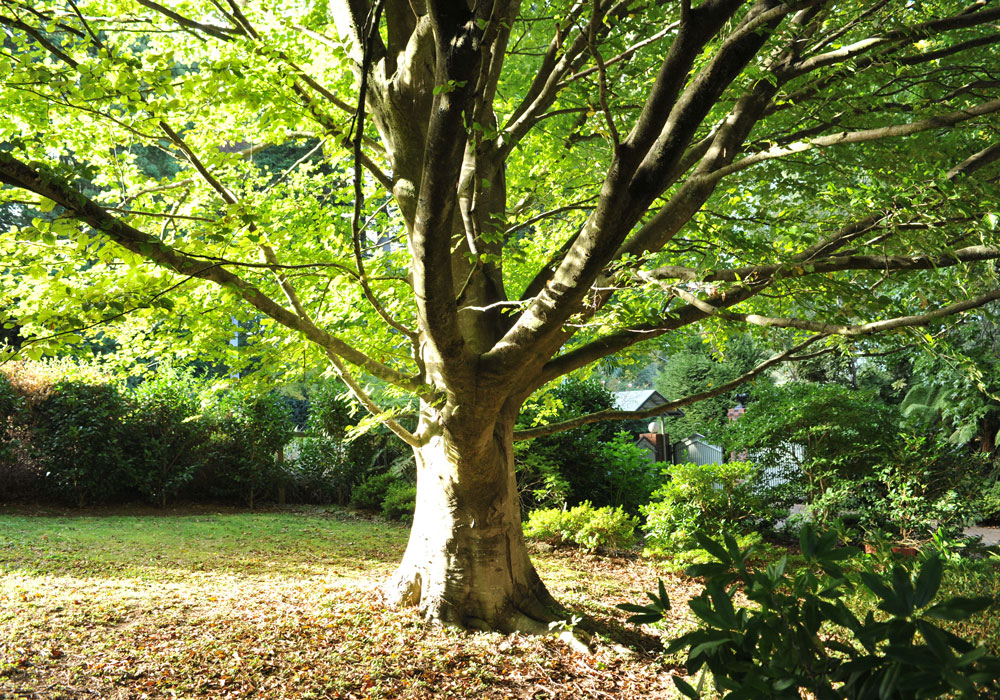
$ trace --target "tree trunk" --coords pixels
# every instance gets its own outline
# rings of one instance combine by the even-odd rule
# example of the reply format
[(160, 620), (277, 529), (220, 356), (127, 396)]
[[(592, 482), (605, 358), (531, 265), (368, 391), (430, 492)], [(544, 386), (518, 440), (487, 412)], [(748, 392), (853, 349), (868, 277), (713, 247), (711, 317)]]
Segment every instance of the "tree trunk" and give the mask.
[(526, 550), (513, 465), (513, 418), (500, 420), (491, 434), (463, 435), (446, 425), (431, 425), (425, 414), (424, 426), (430, 427), (423, 445), (415, 449), (418, 485), (417, 505), (406, 553), (396, 573), (381, 587), (388, 603), (398, 605), (418, 605), (425, 618), (445, 624), (502, 631), (545, 632), (556, 617), (556, 604), (535, 571)]

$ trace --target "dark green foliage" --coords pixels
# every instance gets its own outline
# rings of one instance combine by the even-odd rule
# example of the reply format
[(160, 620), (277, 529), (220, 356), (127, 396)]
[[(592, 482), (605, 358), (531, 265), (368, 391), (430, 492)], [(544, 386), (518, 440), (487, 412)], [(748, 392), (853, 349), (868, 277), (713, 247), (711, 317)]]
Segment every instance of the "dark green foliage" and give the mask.
[(360, 406), (346, 396), (343, 384), (329, 382), (309, 392), (309, 414), (307, 426), (313, 436), (300, 441), (298, 458), (286, 466), (300, 497), (308, 501), (327, 503), (334, 501), (343, 505), (354, 487), (379, 461), (384, 465), (398, 456), (401, 448), (398, 441), (379, 426), (373, 426), (362, 432), (354, 433), (350, 430), (364, 414)]
[(206, 423), (199, 414), (198, 386), (192, 374), (168, 368), (161, 368), (157, 373), (146, 378), (132, 393), (134, 405), (128, 419), (129, 458), (134, 462), (135, 485), (143, 497), (164, 507), (194, 476), (197, 469), (202, 465), (205, 455), (201, 448), (208, 434)]
[(30, 434), (29, 429), (25, 422), (27, 418), (26, 400), (15, 388), (5, 374), (0, 374), (0, 500), (27, 500), (38, 498), (44, 491), (44, 472), (29, 454), (30, 445), (26, 439)]
[(298, 455), (283, 465), (283, 469), (298, 500), (310, 503), (344, 503), (348, 484), (343, 478), (344, 450), (342, 443), (325, 437), (308, 437), (296, 441)]
[(905, 427), (924, 434), (939, 430), (944, 432), (949, 441), (957, 445), (971, 444), (974, 448), (991, 455), (995, 454), (1000, 421), (1000, 323), (994, 310), (988, 307), (966, 316), (963, 323), (957, 324), (925, 353), (917, 358), (902, 407)]
[[(707, 668), (725, 700), (799, 700), (803, 690), (822, 700), (905, 700), (954, 694), (964, 698), (988, 697), (1000, 690), (1000, 659), (940, 626), (938, 621), (961, 621), (987, 608), (994, 599), (954, 597), (934, 602), (942, 582), (943, 563), (935, 554), (924, 559), (913, 574), (897, 564), (889, 571), (866, 570), (854, 577), (843, 565), (857, 550), (838, 546), (834, 533), (819, 533), (807, 526), (801, 531), (800, 544), (805, 564), (790, 572), (787, 556), (764, 567), (748, 567), (752, 549), (741, 550), (728, 532), (720, 543), (699, 532), (698, 542), (713, 555), (715, 562), (688, 567), (688, 575), (705, 577), (705, 590), (689, 604), (701, 627), (672, 641), (666, 653), (687, 650), (687, 670), (690, 675)], [(670, 605), (663, 585), (650, 606), (621, 606), (636, 614), (631, 621), (645, 623), (660, 621)], [(877, 611), (858, 617), (848, 604), (857, 592), (873, 599)], [(686, 697), (699, 698), (702, 691), (675, 677), (678, 688)], [(752, 605), (737, 607), (733, 596), (741, 590)]]
[(290, 439), (293, 427), (288, 406), (275, 394), (242, 390), (234, 390), (221, 397), (213, 408), (208, 448), (208, 457), (214, 466), (215, 477), (237, 491), (251, 509), (265, 490), (280, 479), (275, 456)]
[(858, 478), (836, 480), (806, 509), (812, 517), (821, 522), (831, 521), (841, 514), (850, 513), (849, 522), (868, 532), (879, 531), (900, 540), (928, 539), (938, 530), (948, 536), (958, 535), (980, 517), (989, 513), (991, 496), (989, 466), (985, 456), (948, 443), (944, 437), (930, 438), (902, 433), (885, 437), (889, 447), (881, 462), (873, 464), (869, 474)]
[[(656, 381), (656, 387), (667, 399), (676, 399), (707, 390), (734, 379), (753, 368), (763, 357), (761, 350), (755, 346), (750, 336), (738, 336), (730, 339), (723, 352), (717, 351), (698, 338), (691, 339), (683, 350), (672, 355)], [(664, 418), (665, 429), (674, 440), (686, 438), (695, 433), (714, 436), (725, 423), (728, 409), (736, 405), (738, 401), (737, 395), (746, 391), (745, 386), (730, 392), (689, 405), (684, 407), (682, 416)]]
[[(349, 486), (379, 458), (391, 458), (394, 445), (374, 430), (351, 442), (327, 436), (302, 440), (300, 459), (281, 463), (275, 458), (292, 435), (289, 402), (281, 395), (238, 388), (215, 396), (207, 396), (202, 382), (189, 372), (161, 367), (133, 388), (121, 387), (91, 366), (25, 362), (7, 364), (0, 375), (0, 498), (12, 501), (39, 501), (54, 498), (75, 504), (126, 502), (141, 499), (163, 505), (172, 499), (241, 501), (249, 505), (278, 495), (278, 488), (292, 486), (291, 493), (300, 500), (322, 503), (346, 501)], [(341, 424), (346, 426), (349, 414), (345, 410)]]
[(417, 491), (415, 485), (402, 481), (394, 481), (388, 486), (381, 504), (381, 511), (383, 516), (390, 519), (411, 519), (414, 511)]
[(0, 463), (9, 463), (13, 455), (13, 447), (11, 443), (13, 439), (13, 425), (23, 401), (15, 392), (6, 376), (0, 374)]
[[(813, 500), (838, 481), (871, 474), (872, 465), (886, 457), (899, 418), (894, 410), (884, 404), (872, 393), (856, 391), (840, 386), (799, 382), (779, 386), (757, 385), (745, 415), (728, 426), (724, 439), (727, 450), (743, 452), (763, 467), (789, 478), (804, 478), (807, 500)], [(793, 446), (801, 446), (802, 452), (794, 451)]]
[(379, 509), (392, 485), (399, 482), (398, 478), (389, 473), (383, 473), (370, 475), (355, 486), (351, 494), (351, 500), (353, 504), (361, 508), (372, 510)]
[[(644, 452), (634, 447), (633, 440), (628, 434), (621, 434), (622, 423), (602, 422), (553, 435), (515, 444), (515, 459), (523, 506), (527, 510), (538, 507), (591, 502), (597, 506), (623, 506), (631, 512), (637, 512), (639, 505), (645, 503), (658, 482), (658, 468), (645, 460)], [(599, 381), (570, 378), (545, 393), (536, 395), (525, 404), (518, 421), (518, 427), (527, 427), (546, 422), (554, 422), (614, 407), (614, 396)]]
[(125, 418), (129, 410), (126, 402), (115, 385), (94, 383), (71, 379), (55, 383), (51, 394), (36, 406), (37, 420), (34, 426), (32, 446), (36, 456), (45, 469), (48, 488), (56, 496), (78, 506), (116, 500), (126, 493), (134, 478), (125, 452), (126, 442)]
[(609, 505), (620, 507), (630, 513), (638, 513), (643, 505), (647, 503), (655, 490), (662, 482), (661, 471), (662, 463), (651, 462), (648, 457), (648, 452), (636, 446), (634, 438), (623, 430), (601, 448), (609, 495)]

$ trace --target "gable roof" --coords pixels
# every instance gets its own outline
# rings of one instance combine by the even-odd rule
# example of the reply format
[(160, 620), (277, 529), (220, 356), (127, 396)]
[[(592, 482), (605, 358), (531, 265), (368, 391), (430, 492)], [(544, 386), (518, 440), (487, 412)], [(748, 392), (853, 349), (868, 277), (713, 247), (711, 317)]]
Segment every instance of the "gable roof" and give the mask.
[[(615, 392), (613, 393), (616, 409), (627, 411), (634, 411), (647, 409), (667, 403), (669, 401), (657, 391), (652, 389)], [(683, 412), (679, 410), (668, 411), (665, 415), (683, 415)]]

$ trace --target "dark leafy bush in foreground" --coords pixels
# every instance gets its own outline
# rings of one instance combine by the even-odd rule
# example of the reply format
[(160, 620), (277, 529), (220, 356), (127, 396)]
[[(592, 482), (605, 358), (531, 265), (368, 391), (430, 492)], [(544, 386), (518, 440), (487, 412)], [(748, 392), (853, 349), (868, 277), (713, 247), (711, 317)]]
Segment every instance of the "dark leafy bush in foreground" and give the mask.
[[(762, 568), (747, 566), (753, 549), (742, 550), (728, 533), (722, 544), (698, 532), (698, 541), (717, 561), (688, 567), (688, 575), (705, 577), (705, 591), (688, 603), (702, 626), (670, 642), (667, 654), (687, 649), (687, 670), (691, 675), (706, 668), (725, 700), (800, 700), (802, 689), (820, 700), (914, 700), (952, 694), (965, 698), (995, 697), (1000, 690), (1000, 658), (943, 628), (938, 621), (961, 621), (988, 607), (994, 599), (957, 597), (935, 601), (942, 582), (943, 566), (937, 555), (928, 556), (912, 574), (898, 564), (885, 572), (866, 570), (856, 577), (849, 574), (842, 563), (858, 551), (837, 545), (834, 533), (820, 534), (809, 526), (802, 528), (800, 543), (805, 565), (789, 572), (787, 556)], [(661, 620), (670, 604), (661, 581), (659, 594), (650, 594), (651, 606), (622, 605), (623, 609), (636, 613), (630, 620), (644, 624)], [(877, 600), (876, 609), (859, 618), (845, 602), (857, 590)], [(689, 698), (700, 698), (705, 674), (697, 689), (675, 676), (677, 688)], [(733, 595), (741, 590), (753, 606), (736, 606)]]

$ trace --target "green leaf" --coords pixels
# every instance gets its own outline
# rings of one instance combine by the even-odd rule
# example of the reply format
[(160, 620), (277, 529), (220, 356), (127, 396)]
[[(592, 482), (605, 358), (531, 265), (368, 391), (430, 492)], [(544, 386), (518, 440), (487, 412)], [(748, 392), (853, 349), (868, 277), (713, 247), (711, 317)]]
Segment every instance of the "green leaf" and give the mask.
[(942, 580), (943, 566), (939, 556), (934, 555), (924, 562), (914, 583), (914, 606), (918, 609), (927, 605), (934, 597), (939, 589)]
[(990, 596), (970, 597), (963, 597), (959, 596), (943, 601), (925, 610), (924, 615), (929, 618), (953, 621), (963, 620), (987, 608), (992, 604), (994, 599)]
[(676, 687), (684, 696), (692, 699), (693, 700), (699, 700), (700, 694), (689, 684), (677, 675), (672, 675), (671, 677)]
[(710, 641), (704, 642), (693, 647), (689, 654), (689, 659), (694, 659), (709, 651), (712, 651), (724, 645), (731, 643), (732, 640), (728, 638), (723, 638)]
[(725, 547), (712, 539), (708, 535), (701, 531), (695, 531), (694, 536), (698, 544), (702, 548), (721, 562), (727, 564), (733, 563)]

